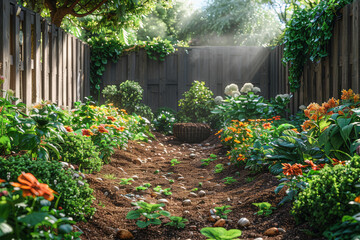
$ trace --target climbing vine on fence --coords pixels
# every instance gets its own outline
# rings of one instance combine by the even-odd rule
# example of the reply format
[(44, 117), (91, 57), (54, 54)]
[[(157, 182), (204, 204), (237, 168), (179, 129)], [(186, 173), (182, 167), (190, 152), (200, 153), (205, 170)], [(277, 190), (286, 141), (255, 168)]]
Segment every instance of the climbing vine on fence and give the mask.
[(327, 56), (326, 46), (332, 36), (333, 25), (334, 19), (337, 15), (337, 11), (346, 5), (352, 2), (354, 0), (324, 0), (312, 8), (299, 8), (295, 10), (291, 19), (287, 24), (284, 36), (284, 46), (285, 44), (283, 62), (289, 64), (289, 83), (291, 92), (295, 92), (300, 86), (300, 78), (302, 74), (305, 63), (309, 60), (316, 61), (323, 57)]
[(100, 88), (101, 82), (101, 78), (105, 71), (105, 67), (109, 60), (115, 63), (119, 60), (119, 57), (130, 52), (137, 51), (142, 48), (145, 50), (149, 58), (153, 60), (157, 60), (164, 61), (166, 56), (176, 51), (176, 47), (179, 46), (186, 47), (187, 45), (182, 42), (178, 42), (178, 43), (174, 45), (168, 40), (159, 38), (155, 38), (151, 40), (147, 41), (138, 41), (134, 44), (130, 45), (124, 45), (123, 42), (115, 38), (109, 38), (100, 36), (89, 38), (88, 42), (91, 47), (91, 86), (92, 92), (99, 95)]

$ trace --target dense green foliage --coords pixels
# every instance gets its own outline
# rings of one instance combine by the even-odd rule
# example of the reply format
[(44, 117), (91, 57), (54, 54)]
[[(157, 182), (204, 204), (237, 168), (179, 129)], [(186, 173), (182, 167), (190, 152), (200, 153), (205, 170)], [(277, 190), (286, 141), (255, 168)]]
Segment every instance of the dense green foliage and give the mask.
[(55, 190), (59, 194), (59, 198), (58, 206), (63, 208), (66, 214), (74, 217), (78, 220), (84, 220), (94, 214), (95, 209), (91, 207), (92, 201), (94, 198), (92, 195), (93, 191), (81, 176), (77, 173), (71, 170), (66, 170), (62, 168), (62, 163), (55, 161), (47, 161), (40, 159), (36, 160), (32, 160), (28, 154), (23, 156), (9, 157), (6, 159), (0, 157), (0, 178), (10, 181), (17, 181), (17, 177), (23, 172), (32, 172), (36, 178), (49, 185), (51, 189)]
[(91, 140), (91, 139), (81, 135), (76, 135), (73, 133), (69, 133), (67, 134), (63, 134), (62, 136), (64, 140), (63, 142), (59, 142), (58, 139), (54, 138), (50, 140), (53, 143), (58, 143), (61, 149), (60, 152), (61, 160), (70, 163), (74, 164), (79, 165), (79, 169), (83, 170), (100, 171), (103, 164), (102, 160), (99, 158), (100, 153), (97, 148)]
[(320, 1), (316, 6), (305, 8), (297, 8), (293, 14), (291, 19), (287, 24), (283, 41), (285, 45), (283, 62), (289, 64), (289, 83), (291, 92), (295, 92), (300, 86), (300, 78), (302, 74), (304, 65), (308, 60), (312, 61), (316, 61), (323, 57), (327, 56), (326, 46), (332, 36), (333, 22), (335, 18), (337, 11), (347, 4), (353, 1), (351, 0), (334, 0), (330, 1)]
[(184, 98), (179, 100), (179, 107), (181, 107), (180, 111), (178, 112), (177, 117), (179, 122), (210, 123), (211, 110), (215, 107), (215, 103), (212, 97), (213, 95), (212, 91), (207, 87), (205, 86), (205, 82), (194, 81), (189, 91), (185, 92), (183, 95)]
[(176, 120), (175, 117), (175, 113), (172, 109), (166, 108), (160, 108), (162, 109), (158, 109), (155, 115), (155, 117), (153, 121), (153, 124), (156, 131), (164, 133), (165, 135), (172, 134), (172, 127)]
[(106, 98), (107, 103), (111, 103), (115, 106), (121, 109), (125, 109), (130, 115), (134, 113), (146, 118), (151, 122), (153, 118), (153, 114), (150, 108), (141, 102), (143, 98), (143, 90), (139, 83), (131, 80), (128, 80), (120, 84), (119, 89), (114, 85), (110, 85), (104, 88), (102, 92), (104, 97)]
[(314, 176), (309, 180), (307, 188), (299, 194), (297, 199), (294, 203), (292, 213), (297, 221), (300, 222), (306, 221), (310, 223), (310, 225), (322, 231), (338, 222), (344, 214), (355, 214), (358, 209), (352, 205), (347, 204), (360, 194), (360, 189), (355, 186), (359, 183), (360, 168), (357, 167), (360, 165), (360, 157), (357, 156), (352, 159), (352, 164), (344, 166), (340, 165), (332, 167), (328, 166), (321, 170), (319, 174)]

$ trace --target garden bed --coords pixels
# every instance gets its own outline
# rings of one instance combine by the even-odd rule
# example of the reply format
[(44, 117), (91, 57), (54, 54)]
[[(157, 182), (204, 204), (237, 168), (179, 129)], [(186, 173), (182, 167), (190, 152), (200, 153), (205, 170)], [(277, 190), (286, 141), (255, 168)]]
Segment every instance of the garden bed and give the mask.
[[(127, 229), (134, 235), (134, 239), (168, 240), (173, 239), (207, 239), (199, 233), (201, 228), (211, 226), (215, 223), (208, 221), (210, 209), (219, 206), (230, 205), (232, 210), (228, 215), (228, 220), (224, 228), (229, 229), (235, 229), (240, 218), (245, 217), (250, 220), (251, 224), (248, 228), (239, 228), (243, 231), (241, 239), (254, 239), (260, 237), (264, 239), (317, 239), (305, 234), (307, 225), (296, 226), (293, 218), (289, 212), (291, 207), (290, 202), (278, 208), (268, 217), (253, 215), (258, 209), (251, 203), (268, 202), (275, 206), (285, 196), (281, 194), (275, 195), (274, 190), (279, 182), (275, 177), (268, 173), (263, 173), (255, 175), (242, 168), (228, 167), (227, 162), (226, 151), (214, 135), (200, 144), (184, 144), (171, 137), (156, 134), (156, 139), (148, 143), (130, 141), (127, 150), (117, 150), (112, 157), (110, 164), (104, 166), (100, 172), (95, 174), (88, 174), (86, 177), (94, 191), (95, 200), (94, 205), (97, 209), (95, 215), (86, 223), (78, 223), (78, 227), (84, 232), (81, 239), (116, 239), (116, 235), (119, 229)], [(136, 226), (136, 221), (126, 219), (126, 215), (132, 208), (131, 201), (139, 201), (143, 200), (150, 203), (156, 203), (159, 198), (168, 199), (165, 209), (175, 216), (182, 216), (190, 220), (184, 229), (178, 230), (165, 225), (148, 227), (148, 229), (141, 229)], [(156, 196), (149, 190), (158, 185), (167, 188), (171, 187), (172, 195), (168, 196), (162, 195)], [(272, 227), (283, 228), (287, 232), (271, 237), (264, 236), (263, 232)], [(188, 195), (194, 187), (207, 192), (204, 197), (192, 197)], [(201, 159), (208, 158), (210, 154), (217, 154), (217, 160), (212, 162), (207, 166), (201, 166)], [(145, 191), (137, 192), (134, 188), (145, 183), (151, 183), (152, 187)], [(136, 179), (132, 185), (120, 185), (121, 178), (132, 178)], [(238, 182), (225, 186), (223, 178), (233, 176)], [(220, 173), (214, 173), (214, 166), (220, 163), (224, 164), (224, 171)], [(191, 199), (192, 205), (183, 207), (182, 202), (186, 199)], [(170, 161), (175, 158), (182, 163), (171, 166)], [(176, 180), (173, 184), (168, 183), (170, 179)], [(202, 181), (202, 188), (198, 183)], [(178, 176), (184, 179), (177, 180)], [(174, 173), (166, 175), (169, 171)], [(156, 169), (160, 172), (155, 174)]]

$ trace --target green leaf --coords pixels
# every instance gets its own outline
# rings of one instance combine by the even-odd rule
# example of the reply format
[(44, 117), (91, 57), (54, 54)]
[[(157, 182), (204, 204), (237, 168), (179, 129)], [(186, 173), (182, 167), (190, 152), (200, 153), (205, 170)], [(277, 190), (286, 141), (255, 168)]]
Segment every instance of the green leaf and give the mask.
[(23, 217), (18, 217), (18, 221), (29, 225), (33, 227), (34, 226), (37, 224), (38, 224), (45, 220), (46, 219), (44, 218), (49, 216), (49, 213), (45, 212), (34, 212), (30, 214)]
[(133, 210), (129, 212), (128, 213), (126, 217), (126, 219), (136, 219), (140, 218), (141, 215), (139, 211), (137, 210)]
[(141, 220), (137, 221), (137, 223), (136, 223), (139, 228), (145, 228), (149, 226), (151, 224), (149, 222), (139, 221)]
[(58, 229), (60, 233), (66, 233), (64, 234), (69, 233), (73, 230), (73, 227), (69, 224), (64, 224), (62, 225), (58, 228)]

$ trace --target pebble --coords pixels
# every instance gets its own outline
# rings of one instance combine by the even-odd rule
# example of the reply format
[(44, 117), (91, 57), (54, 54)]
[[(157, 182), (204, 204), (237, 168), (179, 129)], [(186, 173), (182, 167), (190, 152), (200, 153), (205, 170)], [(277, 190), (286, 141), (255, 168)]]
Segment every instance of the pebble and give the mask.
[(246, 218), (240, 218), (237, 223), (239, 226), (244, 227), (249, 226), (250, 225), (250, 221)]
[(125, 229), (120, 229), (117, 233), (117, 235), (116, 233), (117, 238), (122, 239), (132, 239), (134, 238), (133, 234), (129, 231)]
[(107, 196), (110, 194), (106, 191), (105, 193), (104, 191), (104, 195)]
[(190, 211), (186, 210), (183, 212), (183, 215), (189, 215), (190, 213)]
[(182, 202), (183, 206), (190, 206), (191, 204), (191, 200), (189, 199), (187, 199)]
[(199, 195), (195, 194), (197, 193), (191, 192), (189, 194), (190, 197), (197, 197)]
[(196, 156), (196, 154), (195, 153), (191, 153), (189, 156), (191, 157), (189, 158), (195, 158)]
[(184, 190), (186, 190), (186, 187), (182, 186), (180, 188)]
[(190, 228), (190, 230), (196, 231), (197, 230), (197, 226), (196, 225), (192, 225), (188, 227)]
[(219, 219), (214, 225), (214, 227), (223, 227), (226, 223), (227, 222), (223, 219)]
[(272, 227), (272, 228), (267, 229), (264, 233), (265, 236), (273, 236), (277, 235), (281, 232), (285, 232), (285, 230), (281, 228)]
[(253, 239), (256, 240), (263, 240), (263, 238), (255, 238), (257, 239)]
[(210, 143), (205, 143), (204, 146), (210, 146)]
[(199, 198), (200, 197), (204, 197), (206, 194), (207, 193), (203, 190), (200, 190), (198, 193)]
[(101, 178), (96, 178), (96, 180), (103, 181), (103, 179)]
[(182, 177), (178, 177), (177, 180), (184, 180), (186, 178)]
[(135, 179), (133, 180), (138, 180), (140, 178), (136, 175), (133, 175), (131, 178)]
[(63, 168), (68, 167), (69, 167), (69, 163), (65, 162), (61, 162), (61, 164)]
[(138, 159), (134, 159), (133, 162), (133, 163), (137, 165), (141, 165), (143, 162), (142, 161)]
[(157, 200), (157, 203), (168, 203), (170, 202), (166, 199), (161, 199)]
[(75, 173), (73, 175), (74, 178), (79, 178), (81, 176), (79, 174)]
[(197, 151), (193, 148), (189, 148), (188, 150), (192, 152)]

